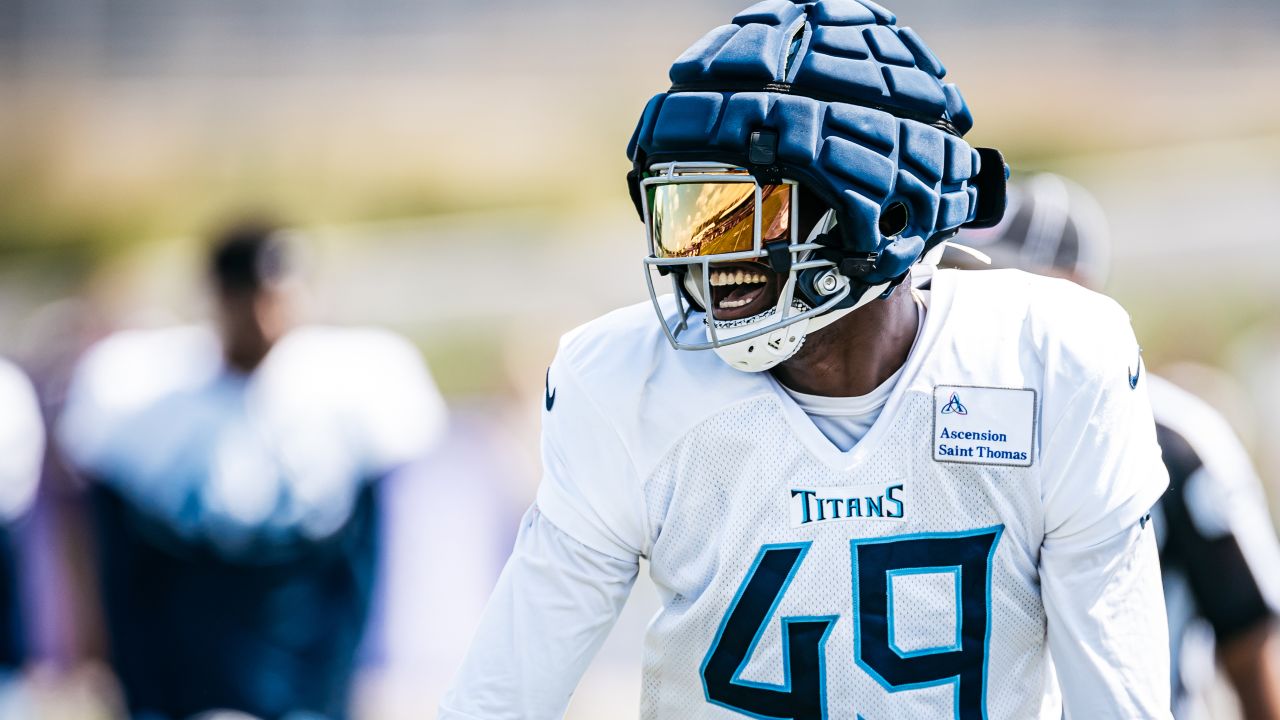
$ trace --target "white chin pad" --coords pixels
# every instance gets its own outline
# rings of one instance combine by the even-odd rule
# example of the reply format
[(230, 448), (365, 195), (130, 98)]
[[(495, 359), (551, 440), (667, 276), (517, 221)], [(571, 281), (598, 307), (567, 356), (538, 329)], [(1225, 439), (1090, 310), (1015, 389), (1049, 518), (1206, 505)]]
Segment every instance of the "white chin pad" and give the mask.
[[(798, 321), (774, 332), (749, 340), (728, 344), (715, 348), (717, 355), (734, 369), (746, 372), (758, 372), (767, 370), (791, 358), (801, 349), (807, 336), (828, 326), (852, 312), (879, 298), (890, 284), (885, 283), (869, 288), (854, 306), (830, 311), (817, 317)], [(723, 341), (773, 323), (781, 308), (781, 304), (754, 317), (729, 323), (721, 323), (716, 326), (717, 336)], [(799, 301), (793, 301), (790, 308), (796, 315), (809, 310), (808, 306)]]
[[(810, 320), (799, 321), (768, 334), (738, 342), (732, 342), (713, 349), (721, 359), (735, 369), (746, 372), (758, 372), (770, 369), (793, 356), (803, 344)], [(779, 307), (775, 307), (750, 318), (732, 322), (716, 323), (716, 335), (723, 341), (731, 341), (733, 337), (746, 334), (775, 323), (779, 312)], [(796, 315), (810, 308), (796, 300), (790, 308)]]

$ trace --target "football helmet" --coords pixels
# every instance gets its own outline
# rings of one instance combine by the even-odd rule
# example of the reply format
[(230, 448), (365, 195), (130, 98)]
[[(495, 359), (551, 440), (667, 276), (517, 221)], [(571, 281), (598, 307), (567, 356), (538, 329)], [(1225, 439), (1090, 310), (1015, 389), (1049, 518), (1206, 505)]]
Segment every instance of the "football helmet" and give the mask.
[[(962, 231), (958, 239), (966, 245), (987, 253), (994, 266), (1018, 268), (1035, 273), (1066, 277), (1092, 289), (1099, 289), (1105, 284), (1110, 262), (1109, 227), (1101, 206), (1089, 191), (1067, 178), (1051, 173), (1037, 173), (1010, 185), (1008, 210), (1000, 224), (988, 229)], [(962, 258), (951, 264), (961, 267), (970, 267), (971, 263)]]
[(673, 317), (663, 308), (652, 272), (646, 272), (650, 295), (671, 344), (678, 349), (713, 349), (736, 369), (761, 372), (797, 353), (806, 336), (893, 289), (924, 254), (954, 235), (961, 226), (988, 227), (1003, 215), (1007, 169), (998, 151), (972, 148), (962, 139), (973, 118), (955, 85), (940, 82), (947, 71), (912, 29), (897, 27), (895, 15), (868, 0), (764, 0), (706, 35), (678, 58), (670, 70), (671, 88), (649, 100), (628, 147), (631, 196), (645, 225), (649, 246), (646, 268), (670, 279), (677, 307)]

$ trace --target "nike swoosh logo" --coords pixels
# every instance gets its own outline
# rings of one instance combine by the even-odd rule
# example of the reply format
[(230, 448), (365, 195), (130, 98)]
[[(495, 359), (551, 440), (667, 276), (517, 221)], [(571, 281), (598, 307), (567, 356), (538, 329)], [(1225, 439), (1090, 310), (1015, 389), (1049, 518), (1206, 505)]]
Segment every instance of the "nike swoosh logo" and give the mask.
[(1139, 381), (1142, 367), (1141, 348), (1139, 348), (1138, 351), (1137, 366), (1137, 370), (1129, 369), (1129, 382), (1131, 389), (1136, 389), (1137, 385)]
[(547, 411), (551, 411), (555, 402), (556, 392), (555, 390), (550, 388), (549, 383), (549, 367), (546, 374), (545, 397), (545, 407)]

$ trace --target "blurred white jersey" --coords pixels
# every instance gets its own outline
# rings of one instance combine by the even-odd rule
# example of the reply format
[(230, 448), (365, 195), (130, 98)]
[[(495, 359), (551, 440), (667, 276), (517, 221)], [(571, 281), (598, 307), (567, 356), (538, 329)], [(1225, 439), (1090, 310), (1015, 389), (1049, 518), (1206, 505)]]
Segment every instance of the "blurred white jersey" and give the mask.
[(22, 371), (7, 361), (0, 359), (0, 523), (11, 521), (22, 515), (32, 502), (37, 488), (44, 456), (45, 438), (43, 420), (33, 386)]
[[(934, 277), (924, 328), (878, 421), (848, 453), (833, 446), (770, 375), (734, 372), (712, 354), (671, 350), (647, 303), (612, 313), (565, 336), (548, 377), (543, 443), (544, 476), (536, 502), (543, 516), (578, 543), (622, 561), (646, 556), (663, 603), (645, 638), (643, 718), (961, 718), (1062, 718), (1060, 683), (1071, 699), (1067, 713), (1082, 717), (1164, 717), (1168, 706), (1167, 667), (1159, 649), (1166, 631), (1148, 511), (1166, 486), (1136, 343), (1124, 312), (1110, 300), (1070, 284), (1013, 271), (944, 272)], [(532, 646), (548, 627), (514, 644), (514, 653), (537, 654)]]
[(347, 519), (362, 484), (420, 456), (443, 429), (444, 405), (416, 350), (403, 339), (384, 330), (313, 327), (294, 329), (276, 344), (256, 370), (246, 375), (225, 367), (218, 338), (206, 327), (119, 332), (92, 348), (77, 368), (59, 430), (66, 452), (79, 469), (116, 489), (133, 505), (164, 522), (182, 538), (211, 541), (218, 548), (232, 552), (252, 537), (291, 534), (318, 540), (337, 530)]

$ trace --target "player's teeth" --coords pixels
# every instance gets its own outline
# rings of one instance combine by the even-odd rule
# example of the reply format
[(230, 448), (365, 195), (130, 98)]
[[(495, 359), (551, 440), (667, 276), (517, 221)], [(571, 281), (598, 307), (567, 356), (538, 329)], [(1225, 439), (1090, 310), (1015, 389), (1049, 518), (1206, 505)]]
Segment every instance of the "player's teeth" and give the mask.
[(726, 299), (720, 302), (718, 306), (721, 309), (733, 309), (747, 305), (751, 301), (748, 299), (734, 300)]
[(761, 273), (738, 270), (736, 271), (715, 271), (710, 274), (710, 281), (712, 286), (716, 287), (747, 284), (763, 284), (767, 282), (766, 276)]

